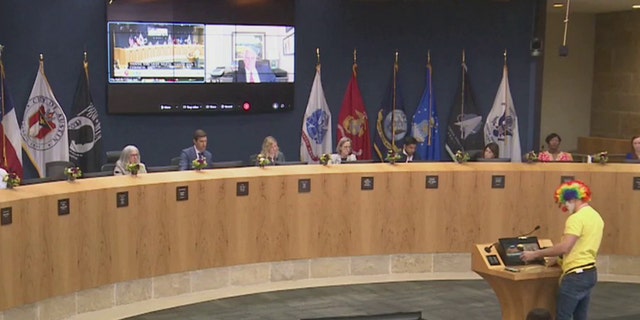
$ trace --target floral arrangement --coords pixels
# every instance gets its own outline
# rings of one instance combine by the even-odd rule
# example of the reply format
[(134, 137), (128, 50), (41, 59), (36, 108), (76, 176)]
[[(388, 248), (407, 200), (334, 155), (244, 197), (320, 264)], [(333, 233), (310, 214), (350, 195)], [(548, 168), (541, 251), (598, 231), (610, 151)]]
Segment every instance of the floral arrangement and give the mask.
[(389, 162), (389, 163), (393, 164), (401, 159), (401, 157), (399, 154), (392, 150), (389, 150), (385, 159), (385, 161)]
[(455, 159), (457, 163), (462, 163), (467, 162), (470, 158), (469, 154), (468, 153), (464, 153), (460, 150), (458, 150), (455, 155)]
[(270, 164), (271, 162), (267, 157), (262, 154), (258, 154), (256, 159), (258, 166), (262, 168), (263, 167)]
[(127, 171), (131, 173), (132, 176), (137, 176), (138, 173), (140, 169), (140, 164), (138, 163), (131, 163), (127, 165)]
[(598, 153), (593, 156), (594, 161), (601, 163), (599, 164), (604, 164), (608, 162), (608, 153), (607, 151), (603, 151)]
[(11, 172), (9, 173), (3, 177), (3, 182), (5, 182), (7, 187), (7, 189), (12, 189), (12, 188), (20, 185), (21, 180), (19, 176), (15, 172)]
[(320, 164), (324, 165), (328, 165), (329, 162), (331, 158), (330, 155), (325, 153), (324, 155), (323, 153), (319, 159)]
[(535, 162), (539, 160), (538, 156), (533, 150), (529, 152), (525, 155), (526, 161), (532, 163), (530, 162)]
[(202, 159), (196, 159), (192, 161), (192, 168), (198, 171), (203, 169), (207, 167), (207, 163), (205, 158), (200, 158)]
[(67, 174), (68, 180), (72, 181), (82, 176), (82, 172), (80, 168), (76, 167), (67, 167), (64, 172), (66, 176)]

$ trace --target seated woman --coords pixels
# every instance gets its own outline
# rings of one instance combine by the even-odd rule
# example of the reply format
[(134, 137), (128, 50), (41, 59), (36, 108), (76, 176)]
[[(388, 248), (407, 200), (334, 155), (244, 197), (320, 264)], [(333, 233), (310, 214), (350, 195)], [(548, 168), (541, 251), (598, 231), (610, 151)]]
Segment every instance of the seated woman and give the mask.
[(571, 154), (566, 152), (560, 151), (561, 137), (555, 133), (550, 133), (545, 139), (546, 144), (547, 143), (548, 147), (547, 151), (540, 152), (538, 159), (542, 162), (565, 161), (570, 162), (574, 160)]
[(271, 163), (268, 164), (272, 165), (281, 164), (285, 162), (285, 157), (283, 153), (279, 149), (277, 141), (273, 136), (267, 136), (263, 141), (261, 153), (260, 154), (264, 155), (266, 159)]
[(116, 162), (114, 170), (114, 175), (129, 175), (130, 173), (128, 169), (129, 164), (139, 164), (139, 169), (138, 173), (147, 173), (145, 165), (140, 161), (141, 159), (140, 154), (138, 148), (132, 145), (127, 145), (122, 151), (119, 160)]
[(485, 159), (497, 159), (499, 156), (499, 147), (497, 143), (491, 142), (491, 143), (486, 144), (483, 150), (482, 158)]
[(343, 162), (349, 162), (356, 161), (357, 159), (355, 154), (352, 154), (352, 143), (351, 139), (347, 137), (344, 137), (339, 140), (337, 147), (337, 153), (331, 155), (330, 163), (335, 164), (339, 164)]
[(1, 167), (0, 168), (0, 189), (6, 189), (6, 182), (3, 181), (5, 176), (8, 174), (6, 170)]
[(633, 152), (629, 153), (626, 155), (626, 159), (633, 160), (640, 160), (640, 135), (632, 137), (631, 141)]

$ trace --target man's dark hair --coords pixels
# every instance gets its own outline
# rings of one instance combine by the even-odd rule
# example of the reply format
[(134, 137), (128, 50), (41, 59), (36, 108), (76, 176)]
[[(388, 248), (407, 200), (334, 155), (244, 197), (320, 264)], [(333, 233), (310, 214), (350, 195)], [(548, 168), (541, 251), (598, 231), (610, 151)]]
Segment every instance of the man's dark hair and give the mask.
[(545, 141), (548, 145), (553, 138), (558, 138), (559, 142), (563, 141), (562, 140), (560, 136), (556, 133), (550, 133), (545, 139)]
[(207, 135), (205, 131), (201, 129), (199, 129), (195, 131), (193, 137), (194, 141), (196, 141), (200, 138), (205, 137), (207, 137)]
[(553, 318), (551, 314), (548, 310), (540, 308), (538, 308), (531, 310), (527, 315), (526, 320), (553, 320)]
[(418, 143), (416, 139), (415, 138), (411, 136), (407, 136), (404, 140), (404, 145), (416, 145)]

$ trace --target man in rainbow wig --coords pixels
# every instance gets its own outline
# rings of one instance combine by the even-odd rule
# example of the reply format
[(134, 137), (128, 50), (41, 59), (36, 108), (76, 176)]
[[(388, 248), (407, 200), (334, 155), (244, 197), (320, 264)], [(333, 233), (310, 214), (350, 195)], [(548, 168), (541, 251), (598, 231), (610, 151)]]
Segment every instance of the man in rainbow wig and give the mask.
[(590, 206), (591, 192), (587, 185), (579, 181), (571, 181), (562, 184), (555, 192), (555, 200), (563, 211), (570, 213), (565, 224), (564, 234), (560, 243), (552, 247), (536, 251), (524, 251), (521, 256), (522, 261), (530, 261), (548, 257), (563, 256), (558, 260), (561, 265), (563, 272), (561, 279), (557, 303), (557, 311), (556, 320), (586, 320), (591, 291), (597, 282), (596, 259), (603, 233), (604, 223), (599, 213)]

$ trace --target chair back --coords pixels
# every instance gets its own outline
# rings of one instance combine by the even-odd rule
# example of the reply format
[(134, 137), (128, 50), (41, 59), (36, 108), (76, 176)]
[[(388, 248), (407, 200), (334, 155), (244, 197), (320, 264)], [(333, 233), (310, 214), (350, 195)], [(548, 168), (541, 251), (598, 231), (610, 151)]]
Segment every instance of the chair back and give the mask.
[(104, 172), (110, 172), (113, 176), (113, 172), (115, 168), (115, 163), (106, 163), (108, 164), (104, 164), (101, 168), (101, 171)]
[(232, 168), (241, 167), (243, 166), (243, 162), (240, 160), (235, 160), (237, 161), (233, 161), (215, 162), (211, 163), (211, 168)]
[(173, 165), (179, 165), (180, 163), (181, 157), (175, 157), (171, 159), (170, 164)]
[(118, 150), (119, 151), (107, 151), (106, 154), (107, 159), (106, 163), (108, 164), (112, 163), (116, 163), (119, 159), (121, 155), (122, 151)]
[(41, 183), (49, 182), (53, 181), (53, 179), (49, 177), (42, 177), (44, 178), (40, 178), (26, 179), (22, 180), (21, 185), (29, 185)]
[(95, 172), (83, 173), (82, 177), (80, 178), (91, 178), (100, 177), (113, 176), (113, 170), (109, 171), (103, 171)]
[(66, 179), (65, 173), (65, 169), (69, 167), (75, 167), (74, 163), (67, 161), (54, 161), (45, 163), (45, 176), (50, 178), (54, 180), (62, 180)]

